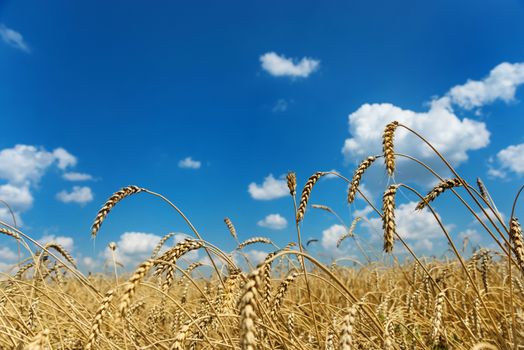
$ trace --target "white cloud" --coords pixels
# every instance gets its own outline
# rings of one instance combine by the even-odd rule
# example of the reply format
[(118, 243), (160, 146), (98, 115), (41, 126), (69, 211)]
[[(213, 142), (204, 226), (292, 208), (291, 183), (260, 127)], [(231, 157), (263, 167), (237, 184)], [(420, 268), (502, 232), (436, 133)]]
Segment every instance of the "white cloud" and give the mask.
[(17, 145), (12, 148), (7, 148), (0, 151), (0, 178), (4, 179), (14, 184), (37, 183), (43, 175), (45, 171), (56, 159), (54, 154), (43, 149), (39, 149), (34, 146), (28, 145)]
[(91, 257), (83, 257), (81, 260), (82, 265), (83, 265), (90, 271), (92, 271), (98, 269), (100, 265), (99, 261), (94, 259)]
[(196, 160), (194, 160), (190, 157), (186, 157), (186, 158), (181, 160), (178, 162), (178, 166), (181, 168), (190, 169), (199, 169), (201, 166), (201, 162)]
[[(7, 223), (18, 227), (23, 226), (23, 222), (18, 212), (15, 212), (11, 213), (8, 208), (1, 206), (4, 204), (0, 204), (0, 220)], [(14, 219), (16, 222), (16, 226), (14, 221), (13, 220), (13, 216), (14, 214)]]
[(74, 240), (72, 237), (66, 236), (57, 236), (53, 234), (47, 234), (43, 236), (37, 241), (41, 244), (44, 245), (51, 242), (59, 244), (69, 252), (73, 251), (74, 247)]
[[(50, 152), (40, 147), (19, 144), (11, 148), (7, 148), (0, 150), (0, 180), (5, 180), (5, 184), (0, 185), (0, 198), (10, 205), (14, 212), (18, 225), (22, 224), (20, 217), (21, 213), (29, 209), (33, 203), (33, 197), (31, 193), (31, 189), (39, 184), (39, 182), (45, 173), (52, 165), (56, 165), (59, 169), (64, 170), (76, 164), (76, 158), (63, 148), (57, 148)], [(0, 206), (0, 219), (5, 219), (9, 222), (12, 222), (11, 216), (8, 210)]]
[(264, 180), (263, 184), (259, 185), (253, 182), (248, 185), (248, 191), (253, 199), (260, 200), (270, 200), (283, 197), (289, 194), (286, 180), (282, 179), (275, 179), (271, 173)]
[(24, 52), (29, 53), (30, 49), (28, 45), (25, 41), (22, 35), (18, 32), (5, 26), (4, 24), (0, 24), (0, 38), (7, 44)]
[(519, 175), (524, 175), (524, 142), (523, 144), (511, 145), (497, 153), (496, 158), (499, 164), (500, 168), (497, 169), (493, 168), (489, 168), (489, 175), (502, 178), (506, 177), (506, 171), (511, 171)]
[(74, 186), (72, 191), (68, 192), (64, 190), (56, 194), (56, 198), (61, 201), (65, 203), (71, 203), (84, 204), (89, 202), (93, 200), (93, 194), (91, 188), (86, 186)]
[(93, 179), (92, 175), (86, 173), (72, 172), (67, 172), (62, 175), (62, 176), (65, 180), (70, 181), (84, 181), (91, 180)]
[(255, 266), (262, 262), (267, 257), (268, 253), (268, 252), (253, 249), (244, 252), (248, 257), (249, 261)]
[[(416, 130), (425, 137), (455, 166), (468, 161), (468, 152), (486, 147), (489, 143), (490, 134), (485, 123), (466, 118), (461, 118), (455, 114), (453, 107), (468, 109), (479, 108), (487, 104), (500, 100), (507, 102), (514, 100), (517, 87), (524, 83), (524, 63), (501, 63), (492, 70), (487, 78), (480, 81), (469, 81), (465, 84), (453, 87), (442, 97), (433, 99), (430, 103), (427, 111), (419, 112), (403, 109), (388, 103), (363, 104), (359, 109), (349, 115), (349, 129), (351, 137), (346, 139), (342, 151), (348, 161), (359, 161), (367, 156), (381, 153), (381, 137), (386, 124), (396, 120)], [(395, 151), (413, 156), (423, 161), (443, 176), (448, 176), (449, 172), (435, 154), (415, 136), (400, 128), (395, 132)], [(398, 157), (397, 180), (405, 174), (409, 174), (408, 180), (424, 183), (434, 180), (425, 169), (411, 161)], [(522, 157), (512, 164), (505, 160), (517, 158), (517, 148), (509, 148), (500, 154), (501, 162), (511, 170), (524, 173), (524, 162), (519, 162)], [(491, 168), (490, 175), (496, 177), (505, 177), (504, 172), (499, 169)], [(370, 169), (371, 173), (377, 174), (376, 170)]]
[(466, 84), (453, 87), (448, 94), (452, 101), (459, 106), (468, 110), (488, 104), (500, 99), (506, 102), (514, 101), (516, 89), (519, 85), (524, 84), (524, 63), (517, 63), (513, 64), (505, 62), (498, 65), (490, 71), (489, 75), (484, 79), (479, 81), (469, 80)]
[[(464, 162), (469, 158), (467, 152), (485, 147), (489, 142), (489, 133), (484, 123), (465, 118), (461, 119), (455, 115), (444, 98), (432, 102), (429, 111), (420, 113), (409, 110), (405, 110), (388, 103), (378, 104), (364, 104), (356, 111), (349, 115), (349, 127), (352, 137), (346, 140), (342, 151), (347, 160), (360, 160), (370, 155), (380, 154), (382, 146), (381, 138), (386, 124), (396, 120), (414, 129), (424, 135), (454, 166)], [(415, 136), (400, 128), (395, 132), (395, 152), (408, 154), (426, 162), (438, 172), (445, 172), (445, 167), (430, 150)], [(397, 158), (399, 173), (411, 174), (411, 180), (420, 180), (425, 183), (432, 177), (420, 166), (403, 158)]]
[(27, 185), (16, 186), (8, 183), (9, 184), (0, 185), (0, 198), (4, 201), (9, 204), (13, 211), (17, 212), (24, 211), (28, 209), (32, 206), (33, 202), (33, 197), (29, 189), (29, 186)]
[[(406, 203), (400, 204), (395, 211), (395, 215), (397, 228), (396, 230), (399, 235), (410, 244), (412, 248), (423, 251), (423, 253), (428, 253), (434, 248), (434, 242), (445, 242), (445, 237), (441, 228), (433, 215), (427, 208), (419, 211), (414, 211), (418, 202), (413, 201)], [(362, 224), (374, 229), (371, 233), (376, 235), (379, 231), (382, 235), (382, 218), (370, 218)], [(396, 252), (402, 251), (401, 245), (397, 245)], [(449, 232), (453, 226), (449, 224), (446, 228)], [(375, 236), (375, 239), (382, 239), (382, 237)]]
[(18, 255), (10, 249), (7, 247), (1, 247), (0, 250), (0, 261), (4, 262), (7, 261), (12, 261), (17, 259), (18, 257)]
[(261, 56), (260, 57), (262, 68), (272, 75), (277, 77), (281, 76), (302, 77), (306, 78), (312, 73), (317, 70), (320, 64), (320, 61), (312, 58), (305, 57), (296, 62), (292, 59), (287, 58), (283, 55), (279, 55), (274, 52), (268, 52)]
[(339, 248), (337, 248), (337, 243), (339, 239), (342, 235), (346, 233), (346, 229), (345, 226), (339, 224), (335, 224), (322, 231), (321, 245), (324, 249), (329, 255), (330, 257), (334, 258), (341, 257), (347, 254), (347, 246), (342, 246)]
[(77, 164), (77, 160), (75, 156), (74, 156), (64, 149), (62, 148), (58, 148), (53, 151), (53, 155), (58, 162), (58, 167), (63, 170), (71, 166), (75, 166)]
[(480, 243), (482, 238), (481, 234), (476, 230), (474, 229), (466, 229), (458, 234), (458, 238), (463, 242), (465, 239), (469, 240), (470, 244), (474, 244), (476, 245)]
[[(121, 235), (119, 241), (115, 243), (117, 247), (115, 251), (116, 260), (127, 267), (131, 267), (150, 257), (154, 249), (162, 237), (153, 233), (135, 232), (126, 232)], [(192, 251), (184, 255), (184, 259), (191, 261), (196, 261), (198, 257), (198, 251)], [(189, 237), (189, 236), (180, 233), (174, 235), (173, 238), (175, 244)], [(104, 252), (105, 259), (112, 259), (112, 252), (107, 246)], [(168, 247), (167, 243), (162, 248), (161, 252), (165, 251)]]
[(288, 223), (286, 219), (279, 214), (270, 214), (263, 219), (259, 221), (258, 221), (257, 225), (263, 227), (270, 228), (268, 229), (280, 230), (286, 228)]

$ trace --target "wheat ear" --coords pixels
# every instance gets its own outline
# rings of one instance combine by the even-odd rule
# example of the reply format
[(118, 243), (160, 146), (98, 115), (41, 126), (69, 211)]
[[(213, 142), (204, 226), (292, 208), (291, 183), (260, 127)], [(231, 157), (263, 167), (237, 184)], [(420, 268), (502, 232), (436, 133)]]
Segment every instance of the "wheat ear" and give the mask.
[(109, 213), (116, 204), (125, 198), (129, 196), (143, 191), (144, 189), (133, 185), (129, 185), (131, 186), (124, 187), (115, 193), (109, 198), (98, 212), (92, 225), (92, 229), (91, 234), (93, 238), (95, 238), (103, 222)]
[(156, 257), (160, 251), (162, 247), (175, 233), (173, 232), (169, 233), (168, 233), (161, 238), (155, 247), (152, 253), (151, 257), (152, 259)]
[(84, 349), (88, 350), (92, 349), (100, 333), (102, 324), (103, 318), (107, 312), (109, 305), (113, 298), (114, 294), (114, 289), (110, 289), (105, 295), (100, 306), (99, 307), (92, 322), (91, 331)]
[(255, 310), (256, 308), (256, 301), (255, 299), (258, 294), (258, 287), (260, 284), (260, 279), (259, 275), (260, 271), (256, 268), (249, 276), (243, 290), (243, 293), (239, 301), (240, 317), (240, 329), (241, 333), (240, 344), (242, 350), (256, 350), (255, 321), (257, 317)]
[(510, 240), (513, 245), (515, 255), (518, 262), (522, 271), (524, 272), (524, 239), (521, 226), (517, 218), (513, 217), (510, 221)]
[(224, 221), (231, 235), (234, 239), (237, 239), (237, 235), (236, 230), (230, 218), (226, 217), (225, 219), (224, 217)]
[(394, 135), (395, 131), (399, 124), (397, 121), (394, 121), (388, 124), (387, 124), (384, 130), (383, 137), (383, 149), (385, 164), (389, 177), (393, 175), (395, 168), (395, 164), (394, 141)]
[(393, 249), (394, 237), (396, 232), (395, 213), (394, 214), (395, 206), (395, 195), (399, 185), (395, 184), (390, 186), (386, 191), (383, 196), (383, 219), (384, 241), (384, 249), (387, 253), (391, 253)]
[(317, 172), (311, 176), (306, 183), (304, 187), (301, 195), (301, 199), (297, 210), (296, 221), (298, 223), (303, 219), (306, 209), (309, 198), (314, 185), (325, 173), (323, 172)]
[(456, 187), (462, 186), (462, 182), (456, 178), (451, 179), (447, 179), (442, 181), (435, 186), (432, 190), (428, 192), (426, 196), (417, 204), (416, 209), (421, 210), (427, 205), (434, 200), (441, 194), (448, 189)]
[(128, 281), (124, 289), (124, 292), (119, 302), (119, 314), (123, 317), (125, 316), (127, 309), (131, 302), (131, 300), (139, 283), (151, 268), (155, 262), (151, 259), (143, 262), (139, 266)]
[(360, 182), (362, 177), (364, 173), (372, 164), (377, 158), (376, 156), (371, 156), (366, 159), (362, 161), (356, 170), (351, 181), (350, 185), (348, 189), (348, 197), (347, 195), (348, 204), (350, 204), (354, 201)]

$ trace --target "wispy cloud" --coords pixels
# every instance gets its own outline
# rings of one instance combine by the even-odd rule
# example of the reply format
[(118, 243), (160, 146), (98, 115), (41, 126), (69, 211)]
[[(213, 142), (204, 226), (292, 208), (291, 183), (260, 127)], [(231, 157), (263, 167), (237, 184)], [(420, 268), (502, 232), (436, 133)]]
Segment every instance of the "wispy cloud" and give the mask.
[(196, 160), (193, 160), (192, 157), (186, 157), (186, 158), (181, 160), (178, 162), (178, 166), (181, 168), (188, 169), (197, 169), (201, 168), (201, 162)]
[(62, 175), (62, 176), (65, 180), (70, 181), (86, 181), (91, 180), (93, 179), (92, 175), (86, 173), (72, 172), (67, 172)]
[(253, 199), (260, 200), (270, 200), (283, 197), (289, 193), (286, 180), (282, 179), (275, 179), (273, 175), (269, 174), (261, 185), (259, 185), (254, 182), (250, 183), (248, 187), (248, 191)]
[(276, 113), (280, 112), (284, 112), (288, 109), (289, 105), (288, 101), (285, 99), (279, 99), (272, 108), (272, 112)]
[(305, 57), (297, 61), (278, 54), (274, 52), (268, 52), (259, 57), (263, 69), (273, 76), (279, 77), (283, 76), (294, 77), (300, 77), (305, 78), (318, 69), (320, 65), (320, 61), (312, 58)]
[(81, 187), (79, 186), (74, 186), (72, 191), (68, 192), (64, 190), (56, 194), (56, 198), (60, 201), (64, 203), (71, 203), (84, 204), (92, 201), (94, 197), (91, 188), (86, 186)]
[(8, 27), (3, 24), (0, 24), (0, 37), (4, 42), (10, 46), (25, 52), (28, 53), (31, 51), (29, 45), (25, 41), (22, 35), (18, 32)]

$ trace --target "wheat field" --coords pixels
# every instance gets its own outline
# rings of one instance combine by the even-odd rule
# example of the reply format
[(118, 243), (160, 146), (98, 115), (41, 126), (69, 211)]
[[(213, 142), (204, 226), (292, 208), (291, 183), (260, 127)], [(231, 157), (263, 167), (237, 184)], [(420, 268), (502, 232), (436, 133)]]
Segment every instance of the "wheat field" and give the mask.
[[(28, 257), (19, 263), (13, 272), (3, 274), (0, 289), (0, 349), (13, 349), (341, 349), (524, 349), (524, 241), (520, 224), (514, 214), (520, 192), (516, 195), (509, 221), (505, 223), (482, 180), (469, 182), (460, 176), (439, 152), (422, 136), (405, 125), (396, 122), (386, 125), (383, 136), (383, 153), (365, 158), (349, 179), (335, 172), (316, 172), (298, 190), (296, 174), (288, 173), (287, 182), (296, 215), (297, 233), (285, 247), (278, 247), (268, 238), (256, 236), (240, 243), (232, 219), (225, 218), (224, 234), (237, 242), (236, 253), (246, 259), (239, 261), (202, 237), (179, 208), (160, 194), (138, 186), (127, 186), (116, 192), (105, 202), (95, 218), (91, 232), (94, 239), (100, 232), (103, 222), (118, 203), (139, 194), (156, 196), (164, 200), (186, 221), (193, 236), (171, 247), (164, 246), (174, 234), (166, 234), (148, 258), (126, 275), (115, 274), (82, 274), (70, 253), (54, 242), (43, 246), (16, 228), (3, 222), (0, 231), (8, 240), (15, 240)], [(382, 257), (365, 263), (343, 264), (325, 264), (305, 250), (300, 230), (304, 218), (310, 210), (322, 210), (337, 215), (329, 206), (310, 204), (319, 179), (329, 174), (348, 182), (347, 202), (350, 206), (358, 195), (368, 202), (383, 221), (383, 245), (376, 249)], [(452, 258), (441, 259), (416, 255), (397, 230), (395, 221), (396, 195), (399, 189), (411, 192), (420, 199), (416, 210), (430, 210), (441, 227), (441, 238), (449, 243)], [(396, 160), (399, 156), (420, 163), (437, 178), (438, 184), (423, 195), (407, 185), (393, 181), (384, 191), (381, 206), (370, 202), (358, 188), (367, 169), (382, 161), (389, 175), (394, 179)], [(456, 198), (457, 205), (464, 206), (483, 227), (485, 235), (497, 249), (480, 247), (471, 254), (466, 254), (461, 242), (453, 241), (431, 204), (443, 193)], [(429, 147), (448, 167), (452, 178), (441, 178), (428, 166), (409, 156), (395, 153), (394, 136), (398, 128), (406, 129), (425, 147)], [(260, 264), (254, 265), (241, 251), (252, 244), (263, 244), (274, 249)], [(360, 219), (356, 217), (347, 227), (347, 232), (339, 238), (338, 244), (357, 244), (366, 254), (353, 232)], [(187, 262), (186, 253), (199, 250), (208, 258), (209, 266)], [(407, 255), (396, 255), (397, 248), (407, 251)], [(479, 219), (479, 210), (486, 215), (488, 221)], [(109, 248), (115, 252), (119, 247), (112, 243)]]

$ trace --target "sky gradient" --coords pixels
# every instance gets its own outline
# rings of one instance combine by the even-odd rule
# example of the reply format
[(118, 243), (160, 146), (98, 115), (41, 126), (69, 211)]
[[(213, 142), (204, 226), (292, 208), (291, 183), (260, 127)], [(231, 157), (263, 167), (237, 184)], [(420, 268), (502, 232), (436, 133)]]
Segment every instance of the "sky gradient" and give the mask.
[[(180, 217), (161, 200), (141, 193), (120, 203), (104, 223), (94, 246), (90, 236), (90, 226), (101, 204), (120, 187), (133, 184), (164, 194), (184, 211), (206, 239), (229, 251), (236, 246), (222, 220), (227, 216), (234, 222), (241, 240), (254, 236), (268, 236), (280, 246), (296, 239), (292, 202), (281, 176), (296, 170), (300, 189), (314, 171), (335, 169), (349, 178), (360, 160), (381, 150), (380, 135), (386, 123), (397, 119), (413, 127), (434, 142), (471, 184), (481, 176), (506, 220), (524, 171), (523, 95), (524, 73), (524, 4), (520, 1), (444, 1), (429, 3), (416, 1), (319, 2), (167, 2), (155, 5), (131, 1), (48, 2), (0, 0), (0, 115), (3, 131), (0, 141), (0, 199), (9, 203), (15, 212), (20, 229), (43, 242), (55, 240), (68, 247), (87, 269), (96, 269), (107, 256), (106, 245), (113, 240), (121, 247), (119, 259), (130, 266), (149, 254), (160, 237), (169, 232), (191, 233)], [(346, 202), (346, 183), (337, 179), (322, 179), (315, 188), (310, 202), (332, 206), (349, 226), (355, 215), (367, 214), (357, 233), (381, 253), (380, 224), (361, 199), (349, 207)], [(445, 251), (446, 242), (428, 213), (413, 214), (414, 196), (403, 190), (399, 199), (399, 228), (422, 255)], [(339, 249), (333, 246), (345, 227), (327, 213), (309, 208), (303, 226), (303, 236), (320, 240), (309, 249), (326, 260), (359, 254), (350, 243)], [(380, 194), (391, 181), (411, 183), (425, 193), (435, 181), (413, 164), (400, 161), (397, 177), (388, 180), (382, 162), (377, 162), (363, 180), (364, 187), (380, 208)], [(452, 196), (444, 196), (435, 206), (458, 243), (466, 236), (477, 244), (491, 246), (489, 238)], [(421, 158), (445, 177), (450, 175), (414, 136), (400, 130), (397, 139), (398, 150)], [(15, 263), (15, 244), (3, 236), (0, 265), (4, 269)], [(254, 259), (269, 249), (261, 245), (249, 251)], [(13, 223), (7, 209), (1, 208), (0, 219)]]

